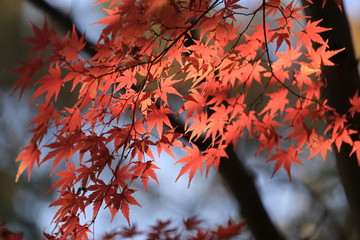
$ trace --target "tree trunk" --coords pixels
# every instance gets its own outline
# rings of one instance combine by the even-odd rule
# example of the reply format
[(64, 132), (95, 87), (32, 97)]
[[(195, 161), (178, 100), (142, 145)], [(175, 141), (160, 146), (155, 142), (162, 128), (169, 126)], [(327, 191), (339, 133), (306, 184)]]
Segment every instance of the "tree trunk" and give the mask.
[(240, 214), (246, 218), (249, 227), (257, 240), (263, 239), (266, 240), (280, 240), (284, 238), (275, 226), (268, 215), (264, 207), (254, 181), (254, 177), (244, 164), (243, 161), (238, 158), (231, 145), (226, 149), (229, 159), (221, 159), (219, 169), (221, 174), (233, 193), (240, 207)]
[[(323, 19), (322, 26), (333, 29), (323, 34), (325, 39), (329, 39), (329, 48), (332, 50), (340, 49), (345, 47), (344, 51), (332, 58), (332, 61), (337, 65), (333, 67), (323, 67), (323, 73), (324, 79), (328, 86), (324, 89), (324, 93), (328, 100), (329, 105), (337, 110), (339, 114), (346, 114), (350, 106), (349, 98), (354, 96), (355, 92), (360, 89), (360, 79), (355, 55), (351, 37), (350, 27), (343, 8), (342, 13), (333, 0), (327, 1), (327, 3), (322, 9), (322, 1), (314, 1), (313, 5), (306, 9), (307, 13), (315, 20)], [(339, 153), (335, 151), (337, 166), (340, 178), (342, 182), (349, 205), (353, 221), (353, 226), (358, 235), (356, 239), (360, 239), (360, 189), (358, 183), (360, 183), (360, 169), (355, 155), (349, 156), (352, 149), (350, 145), (343, 144)], [(353, 129), (359, 129), (360, 117), (350, 121)], [(352, 141), (359, 140), (359, 136), (354, 136)]]

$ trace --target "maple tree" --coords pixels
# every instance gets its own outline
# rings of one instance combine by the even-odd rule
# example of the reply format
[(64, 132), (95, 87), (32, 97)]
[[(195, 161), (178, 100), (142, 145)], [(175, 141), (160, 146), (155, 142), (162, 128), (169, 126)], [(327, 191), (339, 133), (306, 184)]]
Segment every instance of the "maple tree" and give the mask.
[[(52, 161), (51, 174), (59, 177), (49, 191), (58, 190), (58, 198), (50, 205), (58, 208), (54, 218), (56, 229), (43, 235), (48, 239), (88, 239), (99, 212), (107, 208), (113, 218), (120, 212), (130, 225), (130, 207), (142, 205), (133, 195), (138, 190), (133, 183), (140, 180), (147, 192), (149, 181), (158, 182), (155, 156), (164, 152), (174, 158), (173, 148), (183, 149), (185, 156), (175, 160), (174, 164), (182, 164), (182, 168), (175, 179), (188, 175), (190, 185), (196, 173), (208, 172), (212, 167), (219, 169), (224, 162), (234, 159), (234, 147), (243, 136), (259, 141), (258, 154), (264, 152), (267, 156), (266, 162), (274, 162), (273, 175), (283, 167), (291, 181), (291, 168), (293, 164), (303, 165), (302, 157), (311, 158), (318, 155), (325, 159), (333, 144), (340, 153), (342, 145), (350, 145), (351, 153), (360, 160), (360, 140), (353, 140), (359, 130), (351, 123), (360, 112), (358, 91), (348, 100), (350, 107), (340, 114), (321, 93), (326, 86), (322, 73), (322, 67), (335, 65), (331, 58), (345, 49), (329, 49), (330, 39), (323, 38), (321, 34), (331, 29), (321, 26), (322, 20), (310, 20), (302, 13), (305, 8), (297, 1), (286, 2), (278, 0), (260, 1), (256, 9), (246, 9), (239, 0), (139, 0), (99, 0), (94, 4), (107, 4), (104, 10), (108, 15), (95, 24), (103, 24), (104, 28), (96, 44), (92, 47), (93, 55), (89, 56), (83, 52), (87, 45), (86, 34), (79, 35), (75, 27), (63, 38), (55, 32), (46, 19), (42, 27), (31, 25), (35, 35), (25, 40), (33, 46), (31, 51), (38, 53), (15, 70), (20, 77), (13, 90), (20, 90), (20, 96), (32, 82), (36, 89), (32, 97), (39, 112), (32, 122), (32, 138), (15, 160), (20, 162), (16, 182), (26, 169), (29, 181), (34, 166)], [(193, 220), (191, 230), (196, 230), (198, 235), (188, 239), (203, 239), (209, 234), (239, 235), (242, 224), (231, 223), (214, 231), (201, 230)], [(59, 106), (56, 99), (67, 84), (71, 86), (71, 92), (76, 93), (77, 100), (69, 106)], [(134, 236), (141, 233), (132, 227), (104, 238)], [(163, 235), (169, 223), (159, 222), (152, 230), (161, 229)], [(237, 15), (248, 16), (248, 23), (237, 23)], [(47, 69), (48, 73), (39, 78), (34, 78), (41, 69)], [(256, 16), (262, 18), (262, 24), (254, 25), (253, 20)], [(81, 221), (88, 209), (92, 209), (92, 216)], [(167, 233), (176, 239), (177, 229)], [(110, 180), (104, 176), (108, 173), (112, 174)], [(192, 37), (194, 31), (198, 32), (198, 37)], [(335, 2), (341, 10), (341, 1)], [(65, 169), (57, 168), (63, 162)]]

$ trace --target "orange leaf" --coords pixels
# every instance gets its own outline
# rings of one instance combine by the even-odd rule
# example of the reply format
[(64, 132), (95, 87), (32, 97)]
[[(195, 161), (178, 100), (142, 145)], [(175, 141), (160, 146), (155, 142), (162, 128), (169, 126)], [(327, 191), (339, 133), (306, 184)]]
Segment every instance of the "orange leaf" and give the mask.
[(163, 126), (164, 124), (171, 128), (172, 128), (172, 126), (167, 115), (168, 114), (173, 114), (174, 112), (167, 108), (162, 107), (159, 109), (155, 107), (152, 107), (151, 110), (152, 112), (148, 114), (147, 119), (148, 117), (148, 130), (151, 131), (156, 124), (156, 128), (159, 135), (157, 136), (161, 136), (163, 131)]
[(310, 154), (308, 158), (310, 158), (314, 156), (319, 153), (323, 159), (326, 159), (327, 152), (332, 150), (331, 143), (332, 142), (327, 139), (326, 139), (322, 136), (318, 136), (313, 132), (310, 141), (311, 139), (310, 146)]
[(181, 163), (185, 163), (185, 164), (182, 168), (176, 179), (176, 181), (184, 174), (189, 171), (189, 181), (188, 186), (190, 186), (190, 184), (194, 176), (196, 171), (199, 170), (201, 174), (202, 172), (203, 165), (206, 160), (202, 154), (200, 152), (198, 148), (195, 144), (192, 143), (192, 148), (187, 148), (183, 149), (189, 154), (179, 159), (175, 164)]
[(284, 111), (285, 107), (285, 105), (289, 103), (289, 101), (287, 98), (288, 90), (284, 89), (280, 89), (280, 90), (274, 93), (270, 93), (266, 95), (270, 96), (270, 99), (266, 106), (260, 113), (260, 114), (264, 114), (265, 112), (270, 111), (269, 115), (271, 116), (275, 116), (276, 112), (279, 111), (280, 111), (281, 114)]
[(303, 164), (298, 157), (299, 150), (293, 148), (293, 146), (291, 146), (286, 150), (281, 149), (277, 150), (278, 153), (274, 155), (269, 159), (265, 162), (276, 161), (274, 168), (274, 170), (272, 176), (278, 171), (280, 167), (284, 167), (284, 168), (287, 172), (290, 179), (291, 181), (291, 164), (293, 163), (297, 163), (301, 165), (303, 165)]
[(349, 98), (349, 99), (351, 106), (348, 110), (352, 117), (354, 117), (354, 116), (356, 112), (360, 112), (360, 99), (358, 93), (358, 92), (357, 90), (353, 98)]
[(61, 187), (61, 191), (65, 190), (66, 187), (71, 186), (75, 183), (76, 179), (75, 169), (75, 165), (73, 163), (69, 163), (67, 162), (66, 164), (67, 168), (58, 172), (56, 175), (62, 177), (47, 191), (49, 192), (56, 188)]
[(36, 83), (36, 85), (40, 85), (34, 93), (31, 101), (33, 101), (41, 95), (45, 93), (46, 94), (45, 98), (45, 102), (48, 103), (53, 96), (55, 101), (57, 101), (57, 98), (61, 88), (62, 87), (64, 86), (64, 82), (61, 77), (61, 70), (59, 66), (54, 67), (56, 68), (49, 68), (49, 74), (39, 79)]
[(302, 41), (307, 48), (312, 48), (312, 42), (313, 42), (325, 45), (326, 43), (320, 35), (319, 33), (320, 33), (331, 30), (331, 28), (326, 28), (318, 26), (318, 24), (323, 20), (320, 20), (316, 21), (312, 21), (314, 22), (308, 21), (306, 26), (304, 30), (296, 34), (299, 38), (298, 42), (300, 43)]
[(354, 154), (355, 152), (356, 154), (356, 155), (358, 162), (359, 167), (360, 165), (360, 141), (354, 141), (352, 150), (350, 154), (350, 156)]
[(28, 180), (30, 180), (31, 175), (34, 163), (36, 163), (39, 165), (40, 154), (41, 154), (40, 150), (38, 150), (37, 146), (32, 140), (29, 145), (22, 148), (24, 151), (20, 153), (16, 159), (16, 161), (21, 161), (20, 166), (19, 166), (15, 181), (17, 182), (20, 176), (24, 171), (27, 167), (28, 169)]

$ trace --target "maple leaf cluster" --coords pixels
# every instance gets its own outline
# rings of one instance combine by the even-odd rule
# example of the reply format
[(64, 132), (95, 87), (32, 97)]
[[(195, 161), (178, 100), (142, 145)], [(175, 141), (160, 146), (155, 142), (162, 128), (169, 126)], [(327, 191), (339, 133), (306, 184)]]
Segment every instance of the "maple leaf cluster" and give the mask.
[(119, 238), (117, 237), (121, 237), (121, 239), (130, 239), (141, 236), (142, 239), (153, 240), (167, 239), (168, 240), (178, 240), (182, 239), (195, 240), (207, 239), (207, 240), (230, 239), (233, 237), (237, 237), (246, 230), (243, 223), (237, 224), (230, 220), (224, 225), (220, 225), (215, 228), (211, 229), (203, 229), (201, 225), (203, 221), (195, 217), (191, 217), (183, 221), (181, 225), (174, 226), (171, 220), (163, 221), (158, 221), (146, 231), (139, 231), (135, 224), (130, 227), (123, 227), (119, 230), (115, 231), (106, 234), (101, 238), (104, 240), (114, 240)]
[[(339, 115), (328, 105), (319, 92), (324, 85), (320, 67), (334, 65), (330, 58), (344, 49), (328, 49), (327, 41), (319, 34), (330, 29), (318, 25), (322, 22), (306, 20), (297, 1), (288, 2), (277, 0), (263, 1), (258, 8), (250, 11), (237, 0), (216, 1), (204, 0), (163, 0), (159, 1), (141, 0), (98, 0), (97, 4), (108, 3), (107, 16), (96, 23), (105, 26), (94, 48), (96, 54), (90, 57), (83, 54), (86, 41), (85, 35), (78, 36), (74, 27), (65, 37), (59, 36), (46, 21), (41, 29), (32, 25), (35, 35), (27, 40), (38, 54), (14, 71), (21, 75), (15, 88), (22, 91), (34, 81), (35, 89), (32, 99), (40, 111), (31, 123), (33, 136), (18, 157), (20, 164), (16, 181), (27, 168), (29, 179), (34, 165), (52, 161), (51, 173), (59, 177), (50, 190), (59, 190), (59, 197), (50, 205), (59, 207), (54, 219), (57, 229), (45, 236), (50, 239), (88, 239), (90, 228), (102, 208), (108, 209), (113, 217), (120, 211), (130, 224), (129, 210), (131, 205), (141, 206), (133, 195), (138, 190), (132, 183), (140, 180), (147, 191), (150, 179), (158, 183), (154, 149), (159, 156), (163, 151), (174, 158), (173, 148), (182, 148), (186, 155), (175, 162), (183, 166), (177, 178), (189, 173), (189, 185), (196, 172), (208, 172), (211, 167), (219, 168), (220, 159), (228, 158), (225, 149), (231, 145), (235, 146), (239, 138), (245, 136), (255, 139), (260, 143), (257, 153), (267, 152), (269, 162), (275, 161), (274, 173), (283, 167), (291, 178), (292, 163), (303, 164), (298, 154), (307, 154), (309, 158), (319, 154), (324, 160), (333, 142), (339, 151), (343, 143), (353, 145), (353, 152), (360, 158), (360, 143), (352, 141), (350, 136), (359, 132), (350, 128), (349, 119), (360, 112), (360, 99), (357, 94), (350, 100), (351, 106), (347, 115)], [(57, 101), (66, 84), (78, 98), (71, 106), (61, 107)], [(192, 45), (185, 44), (192, 31), (199, 31), (199, 37), (192, 39)], [(92, 217), (85, 222), (80, 220), (88, 208), (92, 210)], [(237, 22), (236, 15), (247, 15), (249, 20), (241, 25)], [(37, 79), (33, 79), (42, 68), (47, 68), (48, 73)], [(207, 149), (198, 149), (197, 141), (208, 142)], [(255, 17), (262, 18), (262, 24), (257, 25), (252, 22)], [(183, 132), (179, 131), (179, 122), (186, 128)], [(187, 137), (189, 144), (183, 144), (182, 139)], [(42, 51), (52, 52), (48, 58)], [(56, 170), (60, 164), (65, 167), (61, 170)]]

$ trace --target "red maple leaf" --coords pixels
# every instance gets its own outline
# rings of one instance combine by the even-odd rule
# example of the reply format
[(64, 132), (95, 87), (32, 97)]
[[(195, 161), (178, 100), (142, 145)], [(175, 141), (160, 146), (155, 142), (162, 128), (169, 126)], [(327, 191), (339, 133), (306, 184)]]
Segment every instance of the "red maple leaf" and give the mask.
[(276, 151), (278, 152), (265, 162), (276, 161), (274, 168), (274, 170), (272, 176), (278, 171), (280, 167), (285, 167), (283, 168), (287, 171), (290, 181), (291, 179), (291, 165), (292, 163), (296, 163), (302, 165), (304, 164), (301, 161), (298, 157), (298, 153), (301, 151), (292, 147), (294, 146), (290, 146), (287, 150), (281, 149), (280, 149)]
[(21, 76), (18, 80), (12, 92), (12, 94), (19, 88), (21, 88), (20, 94), (20, 98), (21, 97), (24, 91), (24, 89), (30, 85), (35, 74), (41, 69), (44, 64), (44, 63), (41, 56), (38, 56), (38, 57), (30, 59), (26, 61), (21, 61), (19, 62), (23, 65), (21, 67), (11, 70), (13, 71), (21, 75)]
[(345, 49), (346, 48), (342, 48), (337, 50), (327, 50), (327, 41), (326, 43), (315, 50), (312, 48), (309, 49), (309, 54), (306, 55), (307, 57), (311, 62), (310, 66), (315, 69), (319, 69), (323, 66), (332, 66), (336, 65), (329, 59), (332, 57)]
[(207, 175), (209, 171), (212, 166), (214, 166), (217, 170), (219, 169), (220, 159), (223, 158), (227, 158), (228, 156), (225, 149), (226, 147), (225, 145), (221, 145), (216, 148), (210, 148), (204, 151), (206, 158), (207, 158), (206, 163), (206, 173)]
[(335, 143), (337, 150), (340, 151), (342, 143), (347, 143), (351, 146), (353, 145), (353, 141), (350, 135), (355, 133), (357, 132), (351, 129), (341, 128), (343, 129), (341, 129), (335, 133), (333, 133), (333, 139)]
[(355, 152), (356, 154), (356, 155), (358, 162), (359, 167), (360, 165), (360, 141), (354, 141), (352, 146), (353, 146), (352, 150), (350, 154), (350, 156), (354, 154)]
[(315, 42), (324, 45), (328, 44), (323, 40), (323, 39), (319, 33), (320, 33), (331, 30), (331, 28), (326, 28), (318, 26), (319, 22), (320, 24), (322, 20), (317, 20), (319, 21), (312, 21), (314, 22), (308, 21), (306, 26), (305, 29), (297, 33), (296, 35), (299, 36), (299, 42), (303, 41), (304, 45), (309, 48), (312, 48), (312, 42)]
[(351, 106), (348, 111), (351, 115), (353, 118), (356, 112), (360, 112), (360, 98), (358, 94), (358, 92), (357, 90), (353, 98), (349, 98), (349, 99)]
[(132, 195), (132, 194), (136, 192), (136, 190), (125, 187), (122, 191), (121, 193), (117, 193), (113, 194), (111, 198), (111, 201), (113, 208), (109, 210), (111, 210), (112, 217), (112, 221), (119, 208), (124, 216), (128, 222), (128, 223), (130, 227), (129, 207), (129, 205), (136, 205), (140, 207), (142, 207), (141, 206)]
[(46, 93), (45, 98), (45, 102), (49, 102), (52, 97), (54, 97), (54, 100), (57, 101), (58, 95), (62, 86), (64, 86), (64, 82), (61, 76), (62, 71), (61, 70), (59, 66), (57, 66), (53, 68), (49, 68), (49, 74), (39, 79), (36, 83), (36, 85), (39, 85), (37, 89), (33, 95), (32, 100), (33, 101), (41, 95)]
[(267, 114), (265, 114), (265, 115), (262, 120), (263, 121), (258, 121), (254, 126), (252, 132), (252, 133), (255, 139), (259, 139), (261, 144), (259, 148), (256, 153), (257, 154), (266, 149), (268, 150), (268, 154), (270, 154), (275, 146), (279, 146), (281, 135), (278, 134), (275, 127), (283, 126), (280, 123), (272, 119), (271, 115)]
[(172, 150), (173, 147), (184, 147), (184, 144), (179, 140), (182, 135), (183, 134), (175, 133), (173, 131), (169, 131), (165, 133), (163, 133), (161, 139), (155, 144), (157, 147), (159, 157), (160, 155), (163, 150), (168, 154), (175, 159), (175, 157)]
[(74, 24), (71, 33), (71, 40), (70, 38), (70, 34), (68, 33), (64, 40), (66, 44), (65, 48), (62, 49), (58, 51), (59, 54), (64, 57), (68, 62), (71, 61), (76, 61), (78, 60), (78, 56), (80, 52), (85, 46), (86, 44), (84, 40), (85, 40), (85, 34), (83, 35), (79, 38)]
[(158, 184), (159, 182), (157, 176), (154, 170), (155, 169), (161, 169), (154, 164), (153, 165), (153, 161), (147, 161), (146, 163), (139, 161), (133, 162), (134, 166), (129, 170), (129, 172), (131, 171), (133, 172), (132, 176), (133, 180), (137, 178), (139, 178), (141, 179), (146, 190), (147, 192), (148, 190), (148, 183), (149, 177), (150, 177), (156, 181)]
[(28, 180), (30, 180), (31, 175), (33, 167), (35, 163), (40, 164), (40, 155), (41, 153), (37, 146), (35, 142), (31, 141), (28, 145), (22, 148), (23, 150), (18, 156), (15, 161), (21, 161), (20, 166), (19, 166), (15, 181), (17, 182), (20, 176), (24, 171), (27, 167), (28, 169)]
[(72, 133), (81, 128), (82, 116), (80, 113), (80, 108), (66, 108), (65, 106), (65, 110), (67, 110), (69, 114), (65, 117), (64, 117), (60, 123), (64, 124), (64, 127), (60, 130), (65, 133), (68, 132)]
[(288, 98), (287, 100), (288, 90), (284, 89), (281, 89), (276, 92), (267, 94), (269, 97), (270, 95), (270, 99), (269, 101), (265, 107), (260, 113), (260, 114), (264, 114), (265, 112), (270, 111), (269, 115), (271, 116), (275, 116), (277, 111), (280, 111), (280, 114), (284, 111), (285, 107), (285, 105), (289, 103), (289, 102)]
[(315, 132), (312, 132), (310, 139), (310, 145), (309, 143), (310, 150), (310, 154), (308, 158), (310, 158), (314, 156), (319, 153), (323, 159), (326, 159), (327, 152), (332, 150), (331, 143), (332, 143), (330, 140), (326, 139), (322, 136), (318, 136)]
[(189, 231), (198, 229), (199, 227), (199, 226), (203, 221), (199, 219), (195, 216), (193, 216), (188, 218), (184, 220), (183, 219), (183, 223), (186, 229), (187, 230)]
[(191, 125), (186, 129), (186, 133), (187, 133), (191, 132), (190, 136), (190, 140), (196, 141), (202, 134), (206, 132), (207, 128), (207, 114), (202, 112), (201, 114), (192, 116), (192, 119), (195, 121), (191, 123)]
[(197, 170), (199, 170), (201, 174), (202, 172), (203, 165), (206, 160), (202, 154), (200, 152), (198, 148), (195, 144), (192, 144), (192, 148), (187, 148), (183, 149), (189, 154), (179, 159), (175, 164), (182, 163), (186, 164), (182, 167), (182, 168), (176, 179), (176, 181), (184, 174), (189, 171), (189, 181), (188, 186), (190, 186), (190, 184)]
[(66, 187), (71, 186), (75, 183), (76, 179), (75, 169), (75, 165), (72, 163), (66, 162), (67, 169), (62, 170), (57, 173), (56, 174), (56, 175), (62, 177), (47, 191), (49, 192), (56, 188), (61, 187), (61, 191), (65, 190)]
[(34, 51), (38, 50), (42, 50), (46, 48), (48, 44), (52, 41), (52, 38), (54, 34), (54, 31), (51, 29), (49, 29), (48, 24), (47, 18), (45, 16), (45, 19), (42, 30), (32, 23), (30, 23), (30, 24), (33, 29), (34, 34), (35, 32), (35, 36), (30, 38), (25, 39), (24, 41), (31, 43), (34, 45), (36, 45), (31, 49)]
[(182, 95), (172, 86), (181, 80), (173, 80), (169, 77), (168, 77), (163, 80), (159, 82), (159, 88), (154, 91), (155, 95), (160, 97), (163, 102), (167, 105), (169, 105), (168, 100), (168, 94), (173, 94), (181, 97)]
[(43, 162), (45, 162), (53, 158), (55, 158), (52, 167), (50, 175), (51, 174), (52, 174), (63, 159), (66, 159), (67, 162), (73, 154), (77, 151), (77, 148), (75, 148), (73, 140), (75, 139), (70, 137), (72, 136), (64, 137), (60, 135), (56, 135), (57, 141), (46, 145), (46, 147), (53, 149), (55, 149), (51, 151), (44, 157)]
[(138, 230), (136, 225), (132, 225), (131, 227), (124, 227), (122, 228), (120, 233), (119, 235), (125, 238), (133, 238), (138, 235), (141, 234), (142, 234), (142, 232)]
[(163, 126), (164, 124), (171, 128), (172, 128), (169, 118), (167, 115), (168, 114), (173, 114), (174, 112), (167, 108), (163, 107), (162, 106), (159, 110), (157, 107), (153, 106), (152, 108), (151, 106), (151, 112), (147, 115), (148, 123), (148, 131), (151, 131), (154, 127), (156, 124), (157, 133), (158, 131), (158, 136), (161, 136), (163, 132)]
[(220, 225), (214, 233), (215, 233), (217, 237), (216, 239), (230, 239), (230, 238), (238, 236), (243, 230), (244, 232), (244, 223), (235, 224), (232, 220), (229, 220), (227, 225), (223, 226)]

